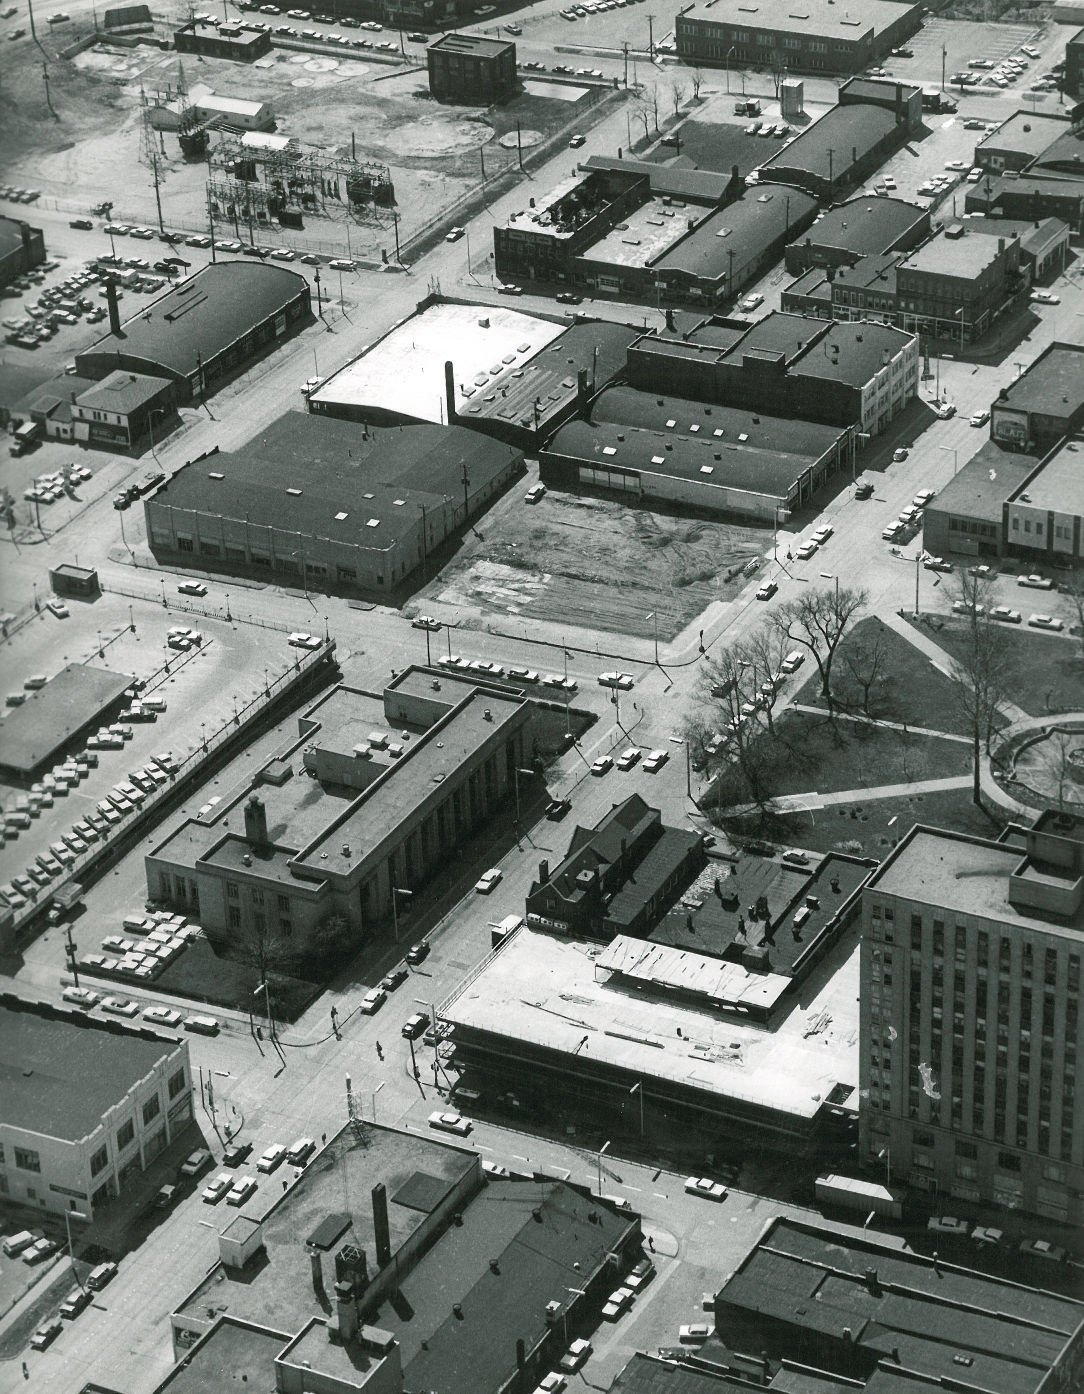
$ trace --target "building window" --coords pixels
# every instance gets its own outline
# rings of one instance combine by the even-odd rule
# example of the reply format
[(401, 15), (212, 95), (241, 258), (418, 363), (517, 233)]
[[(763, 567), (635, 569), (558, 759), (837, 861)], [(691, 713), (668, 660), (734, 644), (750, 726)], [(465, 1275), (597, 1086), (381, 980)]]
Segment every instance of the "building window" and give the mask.
[(108, 1164), (108, 1148), (103, 1144), (92, 1156), (90, 1162), (90, 1168), (92, 1176), (97, 1176)]
[(1013, 1153), (1003, 1151), (999, 1151), (997, 1155), (997, 1165), (1002, 1170), (1018, 1173), (1022, 1170), (1020, 1157)]
[(237, 929), (241, 927), (241, 914), (239, 906), (228, 906), (228, 919), (229, 927)]
[(168, 1094), (170, 1099), (175, 1098), (185, 1090), (186, 1086), (185, 1071), (182, 1069), (176, 1072), (170, 1079), (168, 1083)]
[(963, 1140), (958, 1140), (955, 1145), (955, 1152), (957, 1156), (968, 1158), (977, 1158), (978, 1152), (977, 1145), (971, 1142)]
[(14, 1146), (14, 1160), (16, 1168), (36, 1173), (41, 1173), (40, 1155), (37, 1151), (16, 1146)]
[(290, 908), (290, 902), (289, 897), (282, 895), (277, 895), (277, 906), (279, 911), (288, 915)]
[(118, 1151), (123, 1151), (133, 1142), (135, 1135), (135, 1129), (134, 1120), (128, 1119), (117, 1132), (117, 1145)]
[(227, 884), (227, 898), (230, 900), (237, 900), (239, 897), (239, 888), (237, 884), (231, 882)]
[(143, 1121), (145, 1125), (150, 1124), (152, 1120), (160, 1114), (161, 1108), (159, 1096), (155, 1095), (147, 1100), (143, 1107)]

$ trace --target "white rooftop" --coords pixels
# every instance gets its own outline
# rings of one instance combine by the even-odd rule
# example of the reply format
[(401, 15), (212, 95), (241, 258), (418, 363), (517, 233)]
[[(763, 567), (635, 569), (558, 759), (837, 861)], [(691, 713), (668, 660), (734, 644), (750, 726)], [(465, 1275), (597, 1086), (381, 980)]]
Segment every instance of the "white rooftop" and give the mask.
[(793, 982), (787, 975), (750, 972), (740, 964), (678, 948), (620, 934), (614, 938), (596, 961), (596, 968), (609, 970), (639, 981), (702, 996), (712, 1006), (749, 1007), (768, 1012)]
[(420, 421), (439, 423), (446, 422), (444, 364), (450, 360), (454, 366), (456, 409), (462, 411), (469, 400), (501, 374), (527, 361), (559, 336), (567, 327), (501, 306), (441, 304), (433, 306), (406, 321), (325, 382), (309, 399), (315, 404), (324, 403), (377, 408)]
[(859, 949), (857, 933), (833, 950), (805, 984), (788, 1016), (770, 1029), (750, 1023), (737, 1014), (685, 1005), (668, 998), (636, 995), (606, 982), (603, 964), (615, 947), (571, 941), (523, 928), (508, 938), (480, 973), (442, 1005), (441, 1015), (453, 1024), (601, 1062), (650, 1078), (694, 1087), (803, 1118), (811, 1118), (838, 1082), (857, 1087), (859, 1071)]

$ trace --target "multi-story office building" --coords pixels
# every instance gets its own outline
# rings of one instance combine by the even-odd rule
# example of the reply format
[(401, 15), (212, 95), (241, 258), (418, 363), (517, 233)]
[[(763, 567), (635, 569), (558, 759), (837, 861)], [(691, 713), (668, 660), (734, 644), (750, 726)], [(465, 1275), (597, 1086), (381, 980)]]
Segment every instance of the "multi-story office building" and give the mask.
[(1084, 1222), (1084, 1099), (1078, 1057), (1081, 964), (1084, 952), (1084, 820), (1049, 810), (1028, 829), (1012, 827), (996, 842), (917, 825), (870, 879), (864, 892), (861, 973), (861, 1152), (865, 1161), (898, 1180), (966, 1202), (990, 1202), (1076, 1224)]
[(142, 1028), (4, 994), (0, 999), (0, 1055), (11, 1067), (5, 1071), (0, 1129), (0, 1195), (6, 1201), (53, 1211), (74, 1211), (93, 1219), (103, 1205), (120, 1196), (192, 1119), (192, 1094), (187, 1042)]
[(477, 106), (506, 100), (515, 91), (517, 80), (516, 45), (509, 40), (497, 40), (459, 33), (444, 34), (427, 48), (427, 57), (430, 91), (438, 100), (464, 103)]
[(895, 274), (900, 328), (968, 343), (982, 336), (1011, 300), (1025, 286), (1019, 237), (975, 237), (958, 226), (945, 235), (933, 237), (899, 263)]

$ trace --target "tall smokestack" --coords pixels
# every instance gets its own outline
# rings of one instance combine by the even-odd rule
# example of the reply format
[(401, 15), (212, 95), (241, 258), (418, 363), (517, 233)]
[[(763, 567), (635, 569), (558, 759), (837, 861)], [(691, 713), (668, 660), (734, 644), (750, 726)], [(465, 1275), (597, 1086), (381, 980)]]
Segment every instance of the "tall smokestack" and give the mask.
[(449, 426), (457, 423), (455, 403), (454, 365), (449, 359), (444, 366), (446, 405), (446, 419)]
[(253, 848), (258, 849), (266, 847), (268, 843), (268, 830), (266, 808), (262, 799), (254, 793), (246, 802), (244, 809), (245, 831), (246, 839)]
[(116, 284), (113, 280), (109, 280), (106, 285), (108, 314), (109, 316), (110, 332), (115, 335), (120, 335), (121, 329)]
[(376, 1264), (378, 1270), (382, 1270), (391, 1260), (390, 1232), (386, 1186), (379, 1182), (371, 1191), (376, 1248)]

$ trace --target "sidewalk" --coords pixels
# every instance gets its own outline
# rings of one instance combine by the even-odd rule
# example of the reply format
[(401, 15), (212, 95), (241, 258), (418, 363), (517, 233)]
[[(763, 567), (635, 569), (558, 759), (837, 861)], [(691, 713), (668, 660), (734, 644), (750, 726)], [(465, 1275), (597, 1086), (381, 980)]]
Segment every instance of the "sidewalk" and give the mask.
[[(892, 610), (881, 616), (885, 623), (927, 657), (934, 666), (951, 678), (955, 678), (957, 666), (953, 657), (900, 615), (898, 611)], [(1004, 699), (999, 704), (999, 709), (1013, 724), (1028, 719), (1028, 713), (1011, 701)]]

